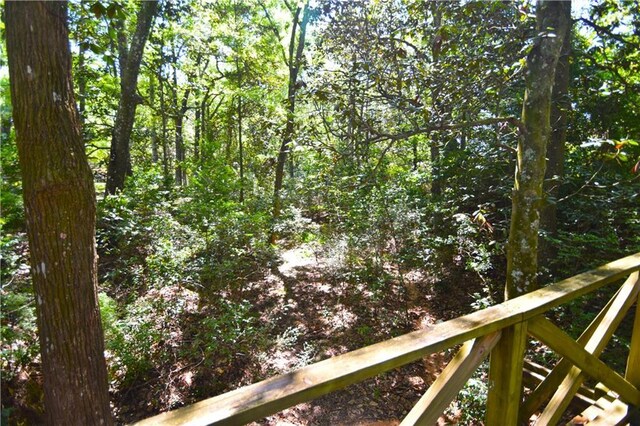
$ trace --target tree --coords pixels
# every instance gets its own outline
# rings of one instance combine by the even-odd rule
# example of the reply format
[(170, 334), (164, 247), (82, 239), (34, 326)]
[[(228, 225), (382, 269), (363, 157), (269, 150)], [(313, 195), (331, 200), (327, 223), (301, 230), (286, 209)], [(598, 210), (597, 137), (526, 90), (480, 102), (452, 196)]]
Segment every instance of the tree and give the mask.
[[(571, 107), (569, 95), (571, 43), (571, 9), (570, 2), (566, 2), (565, 6), (561, 12), (565, 14), (565, 18), (569, 23), (569, 27), (564, 35), (561, 53), (556, 67), (555, 78), (552, 94), (552, 101), (550, 117), (551, 132), (547, 150), (546, 172), (544, 185), (545, 199), (544, 207), (541, 212), (540, 225), (547, 237), (557, 237), (557, 201), (559, 197), (564, 171), (565, 146), (567, 138), (567, 131), (568, 113)], [(541, 243), (540, 258), (546, 260), (551, 259), (555, 254), (551, 243), (548, 238), (544, 238)]]
[(107, 174), (106, 193), (111, 194), (123, 189), (126, 176), (131, 174), (130, 145), (130, 138), (135, 117), (136, 106), (140, 103), (140, 98), (137, 93), (137, 81), (144, 49), (158, 5), (158, 1), (144, 1), (141, 6), (138, 14), (136, 28), (128, 49), (126, 45), (126, 40), (122, 29), (119, 36), (120, 80), (121, 94), (113, 130), (109, 162)]
[(22, 171), (24, 197), (43, 371), (46, 415), (49, 424), (82, 425), (112, 423), (110, 410), (102, 328), (97, 298), (97, 273), (95, 237), (95, 193), (92, 174), (84, 151), (79, 116), (75, 103), (71, 73), (71, 59), (67, 28), (67, 4), (63, 2), (12, 2), (6, 2), (6, 29), (12, 102), (20, 164)]
[[(276, 170), (274, 186), (273, 205), (273, 220), (275, 221), (280, 217), (281, 209), (281, 192), (283, 184), (284, 172), (285, 165), (291, 146), (294, 134), (295, 118), (296, 94), (298, 87), (298, 78), (303, 62), (303, 57), (307, 25), (310, 17), (310, 10), (308, 2), (291, 11), (293, 15), (292, 25), (288, 53), (285, 57), (288, 68), (289, 74), (287, 93), (287, 108), (286, 123), (276, 163)], [(275, 243), (277, 236), (274, 231), (270, 237), (270, 243)]]
[(507, 251), (507, 274), (505, 292), (505, 297), (510, 298), (534, 290), (537, 286), (538, 260), (538, 236), (545, 170), (546, 153), (550, 132), (550, 116), (552, 92), (556, 67), (560, 55), (565, 33), (569, 30), (570, 16), (570, 1), (559, 2), (539, 0), (536, 9), (536, 36), (526, 60), (525, 83), (526, 88), (522, 112), (524, 131), (518, 144), (515, 182), (512, 198), (512, 209), (510, 229)]

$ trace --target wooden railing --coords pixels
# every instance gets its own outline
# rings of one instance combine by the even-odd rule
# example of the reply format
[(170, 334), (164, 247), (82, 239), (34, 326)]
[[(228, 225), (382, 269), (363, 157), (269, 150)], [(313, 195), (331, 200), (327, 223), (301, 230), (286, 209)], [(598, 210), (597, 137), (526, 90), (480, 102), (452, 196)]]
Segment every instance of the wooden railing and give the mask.
[[(625, 376), (619, 375), (598, 358), (625, 314), (638, 299), (640, 290), (640, 253), (616, 261), (498, 305), (316, 363), (287, 374), (278, 376), (181, 408), (140, 421), (135, 425), (227, 425), (244, 424), (399, 367), (431, 354), (462, 344), (456, 355), (402, 422), (401, 425), (434, 424), (480, 364), (490, 354), (489, 388), (485, 424), (501, 426), (519, 424), (539, 410), (543, 402), (551, 399), (538, 418), (536, 425), (556, 425), (587, 374), (617, 394), (621, 401), (632, 406), (640, 406), (640, 308), (637, 308)], [(543, 316), (546, 311), (629, 276), (626, 281), (580, 337), (574, 340)], [(522, 403), (522, 377), (524, 356), (529, 334), (563, 357), (542, 383)]]

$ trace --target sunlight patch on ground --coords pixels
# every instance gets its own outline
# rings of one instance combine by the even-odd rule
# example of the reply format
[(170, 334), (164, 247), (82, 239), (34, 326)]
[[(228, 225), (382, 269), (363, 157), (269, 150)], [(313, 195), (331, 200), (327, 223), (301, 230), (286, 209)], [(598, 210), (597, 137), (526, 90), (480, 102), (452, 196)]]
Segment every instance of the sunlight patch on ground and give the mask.
[(269, 296), (284, 296), (286, 293), (286, 291), (283, 280), (279, 277), (269, 272), (264, 279), (264, 288), (266, 288)]
[(287, 250), (282, 252), (280, 256), (283, 263), (278, 268), (279, 272), (287, 277), (294, 278), (296, 274), (295, 270), (299, 268), (314, 266), (318, 266), (319, 262), (316, 252), (312, 246), (305, 243), (304, 245)]
[(342, 304), (337, 304), (333, 310), (332, 314), (322, 321), (330, 327), (330, 333), (341, 330), (346, 330), (353, 326), (356, 322), (358, 318), (357, 316)]

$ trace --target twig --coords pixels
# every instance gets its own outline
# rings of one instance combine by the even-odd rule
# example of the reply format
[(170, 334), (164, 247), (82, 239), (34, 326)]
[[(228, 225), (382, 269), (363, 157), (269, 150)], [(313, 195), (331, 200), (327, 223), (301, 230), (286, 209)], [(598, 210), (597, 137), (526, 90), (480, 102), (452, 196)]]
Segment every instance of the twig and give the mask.
[(592, 176), (579, 188), (574, 192), (558, 200), (555, 204), (560, 203), (578, 194), (579, 193), (591, 183), (602, 169), (604, 165), (603, 161), (600, 166)]

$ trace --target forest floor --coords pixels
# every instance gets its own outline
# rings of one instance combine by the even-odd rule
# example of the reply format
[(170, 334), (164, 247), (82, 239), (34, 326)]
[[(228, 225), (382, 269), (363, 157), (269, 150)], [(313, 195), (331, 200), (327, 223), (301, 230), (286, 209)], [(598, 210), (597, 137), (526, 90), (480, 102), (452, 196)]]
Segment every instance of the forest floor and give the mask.
[[(476, 274), (464, 272), (453, 265), (437, 279), (421, 270), (400, 271), (398, 266), (387, 264), (381, 270), (371, 271), (364, 267), (348, 268), (344, 258), (345, 248), (338, 242), (332, 245), (304, 244), (282, 250), (276, 262), (253, 273), (233, 292), (216, 292), (213, 297), (176, 283), (139, 292), (134, 301), (141, 306), (161, 306), (154, 311), (143, 310), (135, 320), (144, 323), (144, 330), (156, 330), (161, 339), (151, 343), (149, 347), (128, 349), (148, 353), (153, 366), (143, 376), (131, 383), (122, 383), (111, 389), (113, 406), (118, 424), (129, 423), (280, 374), (286, 373), (312, 363), (444, 321), (472, 311), (473, 293), (482, 292), (482, 283)], [(445, 366), (453, 352), (434, 354), (421, 360), (312, 401), (285, 410), (252, 425), (395, 425), (409, 411)], [(42, 384), (38, 358), (9, 381), (2, 381), (3, 408), (13, 406), (8, 424), (40, 424), (42, 419)], [(456, 424), (461, 414), (455, 407), (448, 410), (440, 420), (440, 424)], [(233, 332), (216, 328), (220, 318), (220, 328), (237, 322)], [(251, 310), (239, 316), (235, 310), (236, 306), (246, 306)], [(19, 278), (26, 283), (28, 267)], [(113, 355), (107, 352), (108, 360), (114, 366)], [(212, 331), (209, 335), (201, 332), (208, 327)]]
[[(483, 286), (477, 276), (463, 274), (438, 281), (419, 270), (400, 272), (397, 267), (387, 265), (375, 274), (351, 274), (344, 265), (343, 248), (305, 244), (281, 251), (278, 262), (243, 284), (240, 292), (228, 297), (237, 301), (248, 302), (259, 318), (258, 326), (266, 344), (237, 351), (230, 360), (208, 363), (204, 360), (197, 365), (175, 364), (158, 373), (154, 385), (143, 384), (134, 391), (124, 390), (116, 400), (119, 421), (128, 422), (147, 417), (155, 412), (187, 404), (277, 375), (289, 372), (306, 365), (450, 319), (472, 310), (473, 294)], [(409, 411), (445, 366), (452, 353), (437, 353), (413, 363), (312, 401), (300, 404), (257, 422), (252, 425), (395, 425)], [(197, 293), (178, 290), (170, 299), (191, 300), (192, 312), (200, 317), (207, 314), (206, 302), (197, 300)], [(452, 408), (440, 420), (441, 424), (456, 424), (460, 411)], [(175, 347), (188, 340), (188, 332), (169, 345)], [(162, 294), (151, 297), (163, 297), (172, 290), (165, 288)]]
[[(267, 376), (284, 373), (313, 362), (343, 353), (452, 318), (471, 310), (472, 295), (477, 289), (469, 288), (468, 283), (479, 280), (462, 280), (447, 286), (446, 291), (437, 292), (439, 287), (434, 279), (417, 270), (402, 273), (389, 264), (380, 272), (384, 277), (367, 277), (361, 282), (348, 276), (340, 268), (342, 262), (331, 250), (321, 249), (312, 245), (303, 245), (281, 252), (281, 265), (274, 267), (260, 280), (253, 282), (245, 295), (254, 300), (261, 312), (261, 321), (272, 324), (280, 334), (275, 337), (276, 344), (263, 355), (262, 367)], [(269, 425), (345, 425), (396, 424), (413, 406), (446, 365), (450, 354), (438, 353), (399, 369), (283, 411), (254, 424)], [(440, 419), (442, 424), (456, 422), (457, 413), (453, 410)]]
[[(134, 340), (136, 346), (125, 346), (132, 356), (144, 355), (150, 364), (132, 381), (122, 380), (127, 372), (121, 368), (113, 352), (106, 351), (112, 375), (112, 402), (117, 423), (125, 424), (192, 403), (341, 354), (471, 312), (475, 301), (474, 294), (483, 294), (486, 284), (475, 274), (454, 262), (437, 274), (418, 269), (402, 270), (389, 262), (375, 271), (363, 265), (349, 266), (344, 245), (338, 241), (330, 244), (304, 244), (281, 250), (271, 265), (258, 265), (237, 283), (224, 285), (209, 291), (175, 282), (158, 288), (140, 288), (133, 297), (134, 319), (142, 331), (151, 333), (152, 340)], [(397, 425), (443, 369), (456, 348), (448, 352), (434, 354), (421, 360), (317, 399), (294, 406), (252, 424), (258, 425)], [(30, 364), (14, 368), (15, 376), (2, 380), (2, 424), (42, 424), (42, 379), (38, 356)], [(463, 417), (479, 418), (482, 414), (481, 390), (470, 388), (459, 405), (454, 403), (439, 420), (439, 424), (470, 424)], [(603, 307), (614, 288), (600, 295), (577, 303), (556, 318), (568, 331), (576, 322), (585, 323)], [(36, 340), (35, 328), (11, 323), (12, 316), (8, 315), (3, 325), (22, 339), (2, 345), (2, 351), (25, 352)], [(28, 286), (29, 267), (24, 262), (7, 285)], [(624, 344), (614, 340), (613, 348), (603, 355), (615, 360), (626, 360)], [(20, 296), (8, 314), (33, 304), (27, 296)], [(634, 318), (631, 312), (621, 326), (628, 342)], [(543, 359), (549, 354), (536, 345), (534, 351), (543, 350), (536, 358)], [(26, 260), (26, 244), (19, 247)], [(618, 366), (624, 372), (624, 362)]]

